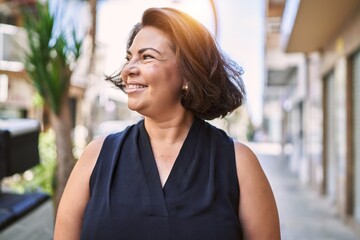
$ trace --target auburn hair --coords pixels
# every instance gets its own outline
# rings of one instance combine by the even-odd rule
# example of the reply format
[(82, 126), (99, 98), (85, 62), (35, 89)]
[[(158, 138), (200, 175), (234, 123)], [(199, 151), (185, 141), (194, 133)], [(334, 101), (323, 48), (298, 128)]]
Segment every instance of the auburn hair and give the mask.
[[(148, 26), (154, 27), (164, 32), (169, 38), (171, 43), (171, 47), (178, 59), (180, 74), (187, 84), (188, 88), (182, 92), (181, 102), (184, 108), (190, 111), (196, 116), (202, 119), (210, 120), (219, 117), (223, 117), (243, 104), (245, 100), (245, 89), (242, 78), (243, 70), (239, 65), (224, 54), (209, 31), (200, 23), (188, 15), (178, 10), (170, 8), (151, 8), (146, 10), (143, 14), (141, 22), (135, 25), (130, 34), (126, 47), (129, 49), (132, 44), (135, 37), (142, 28)], [(124, 84), (120, 77), (121, 71), (120, 73), (106, 78), (122, 89)]]

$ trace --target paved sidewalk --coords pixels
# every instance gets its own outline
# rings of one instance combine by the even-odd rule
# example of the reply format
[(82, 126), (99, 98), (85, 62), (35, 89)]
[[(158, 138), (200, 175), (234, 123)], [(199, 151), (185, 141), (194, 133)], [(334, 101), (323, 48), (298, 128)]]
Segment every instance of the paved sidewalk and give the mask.
[(325, 198), (318, 195), (302, 184), (299, 181), (288, 169), (285, 162), (280, 156), (280, 145), (275, 145), (250, 143), (246, 145), (249, 145), (257, 155), (260, 161), (273, 189), (279, 210), (281, 229), (282, 240), (353, 240), (360, 239), (360, 235), (357, 235), (353, 229), (343, 223), (337, 215), (335, 210)]

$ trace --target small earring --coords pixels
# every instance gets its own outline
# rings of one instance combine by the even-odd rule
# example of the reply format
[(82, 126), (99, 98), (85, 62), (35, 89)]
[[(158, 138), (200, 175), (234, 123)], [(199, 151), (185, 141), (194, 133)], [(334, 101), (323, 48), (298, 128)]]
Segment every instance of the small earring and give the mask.
[(189, 87), (188, 88), (188, 84), (185, 84), (182, 88), (183, 91), (187, 91)]

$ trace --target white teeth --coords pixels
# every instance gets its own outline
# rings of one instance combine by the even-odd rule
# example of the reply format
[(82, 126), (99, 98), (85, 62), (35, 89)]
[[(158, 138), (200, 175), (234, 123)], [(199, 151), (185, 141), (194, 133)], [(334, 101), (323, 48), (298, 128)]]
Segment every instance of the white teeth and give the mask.
[(139, 89), (144, 88), (147, 86), (134, 84), (130, 84), (126, 86), (128, 87), (126, 88), (131, 89)]

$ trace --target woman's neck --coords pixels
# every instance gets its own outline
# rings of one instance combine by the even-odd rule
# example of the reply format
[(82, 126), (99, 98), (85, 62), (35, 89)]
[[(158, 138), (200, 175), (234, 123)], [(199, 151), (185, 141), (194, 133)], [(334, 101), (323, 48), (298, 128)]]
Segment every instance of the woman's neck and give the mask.
[(144, 121), (145, 127), (151, 141), (152, 142), (156, 141), (157, 142), (162, 142), (171, 144), (180, 141), (184, 141), (193, 122), (194, 116), (189, 112), (185, 112), (184, 114), (178, 115), (172, 118), (161, 120), (145, 117)]

